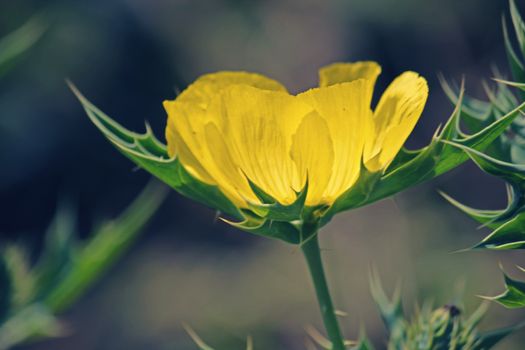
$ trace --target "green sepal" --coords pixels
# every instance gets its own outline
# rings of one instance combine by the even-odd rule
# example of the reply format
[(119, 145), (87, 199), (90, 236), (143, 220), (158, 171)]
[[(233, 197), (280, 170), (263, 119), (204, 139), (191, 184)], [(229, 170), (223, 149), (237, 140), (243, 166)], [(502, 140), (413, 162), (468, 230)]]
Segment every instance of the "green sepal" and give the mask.
[(303, 190), (296, 192), (296, 199), (292, 204), (286, 205), (282, 205), (275, 199), (264, 191), (247, 177), (246, 178), (253, 192), (262, 203), (252, 203), (247, 201), (251, 209), (259, 216), (266, 219), (278, 221), (292, 221), (301, 219), (308, 191), (308, 179), (302, 189)]
[(75, 94), (81, 103), (90, 119), (111, 143), (123, 154), (139, 166), (155, 176), (183, 195), (240, 220), (242, 216), (237, 207), (215, 186), (207, 184), (193, 177), (176, 158), (170, 158), (165, 146), (154, 136), (151, 129), (147, 125), (145, 134), (140, 134), (129, 131), (105, 114), (85, 98), (74, 85), (69, 84), (71, 89)]
[(291, 244), (297, 244), (301, 243), (301, 232), (296, 226), (289, 222), (266, 219), (251, 215), (245, 214), (245, 218), (243, 221), (237, 222), (222, 218), (221, 220), (241, 230), (264, 237), (280, 239)]
[(510, 309), (521, 308), (525, 307), (525, 282), (514, 279), (509, 276), (503, 271), (503, 273), (506, 290), (502, 293), (498, 295), (490, 297), (491, 296), (483, 296), (483, 298), (488, 300), (497, 302), (505, 307)]
[(370, 172), (363, 166), (358, 180), (349, 190), (342, 194), (328, 210), (322, 218), (321, 224), (323, 225), (327, 223), (336, 213), (366, 204), (370, 197), (374, 195), (374, 191), (377, 184), (381, 177), (381, 174), (377, 172), (375, 173)]

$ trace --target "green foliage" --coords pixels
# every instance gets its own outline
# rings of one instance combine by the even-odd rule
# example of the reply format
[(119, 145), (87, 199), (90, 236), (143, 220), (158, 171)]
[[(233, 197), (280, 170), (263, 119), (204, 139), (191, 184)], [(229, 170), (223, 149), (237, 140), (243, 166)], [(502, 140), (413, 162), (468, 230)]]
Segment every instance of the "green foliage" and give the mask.
[(400, 297), (399, 289), (395, 292), (392, 299), (387, 298), (375, 273), (371, 279), (371, 291), (389, 333), (388, 350), (397, 350), (413, 349), (424, 350), (486, 350), (490, 349), (506, 336), (523, 327), (525, 324), (521, 324), (487, 332), (480, 332), (477, 328), (485, 313), (486, 309), (485, 305), (481, 305), (470, 317), (465, 318), (459, 308), (453, 305), (447, 305), (434, 310), (429, 303), (417, 309), (415, 316), (411, 319), (405, 318)]
[(17, 30), (0, 39), (0, 78), (4, 75), (28, 49), (32, 47), (44, 33), (47, 27), (46, 22), (42, 16), (35, 16)]
[[(483, 210), (471, 208), (460, 203), (448, 196), (444, 195), (447, 200), (470, 216), (474, 219), (493, 230), (489, 235), (471, 248), (478, 249), (521, 249), (525, 248), (525, 139), (525, 120), (522, 116), (510, 124), (508, 129), (483, 153), (467, 145), (454, 142), (447, 142), (452, 146), (457, 147), (470, 157), (480, 169), (487, 173), (500, 178), (507, 183), (508, 203), (506, 208), (497, 210)], [(516, 51), (510, 39), (505, 19), (503, 24), (505, 45), (510, 66), (515, 82), (506, 81), (497, 73), (496, 88), (494, 92), (485, 85), (488, 101), (482, 101), (472, 98), (465, 98), (466, 103), (462, 115), (469, 129), (476, 131), (497, 120), (502, 120), (503, 115), (523, 101), (523, 95), (516, 96), (509, 87), (519, 88), (521, 92), (525, 85), (525, 25), (513, 0), (510, 0), (510, 12), (519, 51)], [(457, 100), (454, 90), (447, 84), (443, 82), (443, 87), (453, 102)]]
[(160, 205), (166, 194), (165, 188), (158, 184), (150, 184), (117, 219), (105, 222), (92, 232), (87, 240), (81, 242), (76, 235), (75, 218), (69, 206), (65, 206), (59, 209), (45, 237), (45, 245), (36, 262), (32, 265), (23, 248), (11, 244), (4, 248), (0, 255), (0, 277), (2, 289), (0, 291), (0, 350), (8, 349), (17, 344), (35, 339), (63, 334), (63, 328), (56, 318), (56, 314), (62, 311), (78, 299), (123, 253), (135, 239)]
[[(508, 308), (512, 309), (517, 308), (521, 308), (525, 307), (525, 282), (520, 281), (512, 278), (505, 273), (503, 273), (506, 290), (502, 293), (496, 296), (490, 297), (484, 297), (485, 299), (495, 301)], [(524, 271), (522, 267), (520, 270)]]

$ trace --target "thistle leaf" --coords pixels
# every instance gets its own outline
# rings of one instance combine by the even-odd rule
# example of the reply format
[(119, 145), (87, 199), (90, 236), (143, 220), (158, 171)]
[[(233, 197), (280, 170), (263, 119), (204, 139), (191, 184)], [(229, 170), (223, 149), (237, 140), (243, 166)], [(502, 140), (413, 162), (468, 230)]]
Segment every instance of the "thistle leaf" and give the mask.
[(493, 222), (502, 215), (506, 210), (483, 210), (472, 208), (463, 204), (451, 197), (447, 194), (443, 192), (439, 193), (451, 204), (468, 215), (475, 220), (483, 225), (494, 229), (499, 225)]
[(243, 218), (233, 203), (227, 199), (217, 187), (202, 182), (194, 178), (182, 165), (177, 158), (170, 158), (164, 145), (153, 135), (152, 130), (147, 126), (145, 134), (137, 134), (126, 129), (105, 114), (85, 98), (71, 82), (70, 87), (81, 103), (90, 119), (111, 143), (123, 154), (140, 167), (151, 173), (177, 191), (190, 198), (238, 219)]
[(509, 220), (502, 224), (489, 235), (471, 249), (485, 249), (500, 250), (521, 249), (525, 249), (525, 213), (522, 212)]
[(522, 54), (525, 54), (525, 24), (522, 19), (514, 0), (509, 1), (510, 8), (510, 12), (512, 21), (516, 35)]
[(506, 337), (516, 331), (521, 329), (525, 326), (525, 322), (516, 325), (487, 332), (481, 334), (474, 350), (481, 350), (490, 349)]
[(504, 16), (502, 20), (504, 40), (507, 57), (511, 70), (513, 76), (516, 81), (521, 82), (525, 82), (525, 68), (522, 62), (514, 50), (509, 35), (506, 20)]
[(374, 300), (379, 309), (382, 319), (391, 335), (392, 336), (401, 336), (403, 320), (405, 319), (401, 301), (400, 288), (398, 287), (390, 300), (385, 293), (378, 275), (377, 271), (373, 270), (371, 271), (369, 279), (371, 293)]
[(503, 270), (504, 279), (506, 290), (502, 293), (496, 296), (492, 297), (483, 296), (483, 298), (489, 300), (497, 302), (509, 309), (520, 308), (525, 307), (525, 282), (519, 281), (510, 277)]

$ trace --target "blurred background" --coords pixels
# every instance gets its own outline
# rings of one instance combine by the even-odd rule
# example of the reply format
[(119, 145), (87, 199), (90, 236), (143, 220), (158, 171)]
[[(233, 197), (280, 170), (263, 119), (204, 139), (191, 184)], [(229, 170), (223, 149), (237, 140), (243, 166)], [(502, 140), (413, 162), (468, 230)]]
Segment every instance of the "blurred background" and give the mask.
[[(47, 33), (0, 82), (0, 242), (18, 242), (31, 247), (32, 254), (38, 254), (45, 230), (61, 200), (73, 202), (78, 213), (81, 233), (86, 235), (99, 220), (117, 215), (143, 188), (150, 177), (118, 153), (93, 126), (64, 82), (69, 77), (94, 104), (130, 129), (142, 131), (146, 119), (162, 140), (166, 116), (161, 104), (164, 99), (170, 99), (201, 74), (223, 69), (257, 71), (285, 83), (293, 93), (316, 86), (318, 67), (337, 61), (376, 60), (384, 67), (374, 97), (398, 74), (406, 70), (418, 71), (429, 80), (431, 91), (426, 110), (408, 144), (412, 147), (427, 145), (436, 127), (447, 119), (453, 109), (438, 84), (438, 73), (457, 81), (466, 76), (468, 94), (482, 97), (481, 81), (492, 77), (491, 65), (506, 69), (500, 18), (507, 9), (507, 2), (490, 0), (396, 0), (315, 1), (311, 0), (126, 0), (58, 1), (0, 0), (0, 36), (17, 28), (35, 14), (42, 14), (50, 23)], [(180, 324), (187, 321), (205, 340), (220, 349), (243, 349), (246, 335), (253, 335), (257, 349), (304, 349), (305, 325), (321, 326), (314, 294), (299, 249), (243, 233), (215, 220), (215, 212), (172, 193), (138, 242), (95, 288), (62, 316), (70, 332), (67, 337), (26, 346), (19, 349), (196, 349)], [(477, 242), (487, 233), (439, 197), (438, 188), (475, 207), (498, 208), (505, 204), (504, 185), (467, 164), (437, 180), (371, 206), (337, 216), (322, 232), (321, 241), (337, 308), (350, 314), (342, 320), (346, 336), (356, 338), (363, 327), (379, 348), (385, 343), (385, 332), (368, 289), (369, 267), (376, 266), (388, 292), (400, 280), (407, 310), (429, 298), (439, 305), (463, 299), (466, 309), (472, 311), (481, 300), (474, 295), (492, 295), (504, 290), (498, 261), (513, 273), (515, 264), (525, 263), (522, 253), (451, 253)], [(494, 303), (482, 328), (506, 325), (524, 318), (524, 312), (506, 310)], [(507, 339), (498, 349), (523, 349), (524, 332)]]

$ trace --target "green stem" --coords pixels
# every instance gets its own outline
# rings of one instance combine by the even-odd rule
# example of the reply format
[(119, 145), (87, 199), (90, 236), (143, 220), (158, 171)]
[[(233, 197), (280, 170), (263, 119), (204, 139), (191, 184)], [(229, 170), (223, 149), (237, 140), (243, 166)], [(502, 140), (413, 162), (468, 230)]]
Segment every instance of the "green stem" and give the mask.
[(302, 247), (303, 252), (315, 287), (317, 297), (324, 323), (328, 336), (332, 343), (332, 350), (344, 350), (345, 348), (339, 325), (335, 314), (323, 267), (318, 240), (317, 233), (315, 233), (314, 236), (310, 237)]

